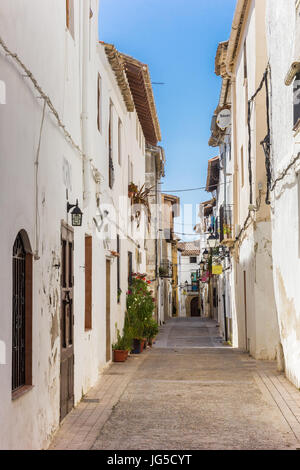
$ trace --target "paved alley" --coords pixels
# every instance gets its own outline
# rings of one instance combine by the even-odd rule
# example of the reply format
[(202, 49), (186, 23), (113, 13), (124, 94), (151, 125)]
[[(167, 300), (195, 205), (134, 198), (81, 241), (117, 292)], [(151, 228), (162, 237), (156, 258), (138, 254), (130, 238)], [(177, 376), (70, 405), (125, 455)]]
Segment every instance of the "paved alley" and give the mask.
[(116, 450), (171, 449), (193, 450), (198, 449), (294, 449), (300, 446), (300, 392), (277, 372), (275, 363), (255, 361), (246, 354), (223, 345), (215, 322), (196, 318), (186, 319), (173, 319), (163, 326), (152, 349), (138, 356), (131, 356), (125, 364), (112, 364), (101, 377), (99, 383), (67, 417), (53, 440), (51, 449), (112, 449)]

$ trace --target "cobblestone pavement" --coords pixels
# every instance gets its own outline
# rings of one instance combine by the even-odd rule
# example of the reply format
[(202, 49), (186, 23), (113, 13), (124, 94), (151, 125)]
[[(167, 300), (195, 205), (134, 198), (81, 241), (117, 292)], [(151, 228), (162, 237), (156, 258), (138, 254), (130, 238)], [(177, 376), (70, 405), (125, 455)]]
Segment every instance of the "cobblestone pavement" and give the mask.
[[(214, 321), (195, 319), (172, 319), (163, 327), (152, 350), (130, 359), (124, 364), (113, 364), (106, 372), (89, 396), (101, 396), (99, 403), (79, 405), (67, 418), (53, 442), (51, 448), (83, 448), (123, 450), (161, 449), (165, 450), (224, 449), (294, 449), (300, 447), (300, 392), (286, 380), (284, 376), (276, 371), (276, 365), (272, 362), (256, 361), (243, 352), (224, 346), (218, 334), (218, 329)], [(86, 409), (91, 406), (88, 416)], [(72, 414), (77, 413), (72, 422)]]

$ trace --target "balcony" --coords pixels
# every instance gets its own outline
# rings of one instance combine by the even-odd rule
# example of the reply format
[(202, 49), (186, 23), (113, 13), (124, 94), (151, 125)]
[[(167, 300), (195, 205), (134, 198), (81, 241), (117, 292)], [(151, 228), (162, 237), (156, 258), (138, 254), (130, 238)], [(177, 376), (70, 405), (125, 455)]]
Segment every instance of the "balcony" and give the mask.
[(172, 278), (173, 276), (173, 266), (171, 261), (167, 260), (162, 260), (160, 264), (159, 271), (159, 276), (162, 278)]
[(233, 238), (233, 217), (232, 210), (230, 206), (222, 206), (220, 209), (220, 214), (218, 220), (218, 231), (220, 235), (220, 240), (221, 244), (224, 241), (229, 240)]
[(184, 290), (189, 294), (195, 294), (199, 293), (199, 283), (194, 283), (196, 284), (189, 285), (185, 285)]

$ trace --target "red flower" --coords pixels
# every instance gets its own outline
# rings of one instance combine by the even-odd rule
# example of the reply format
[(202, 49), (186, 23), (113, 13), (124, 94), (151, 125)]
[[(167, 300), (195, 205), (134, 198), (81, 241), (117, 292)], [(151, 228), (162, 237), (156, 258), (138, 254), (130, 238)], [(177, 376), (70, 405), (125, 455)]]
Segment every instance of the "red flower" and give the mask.
[(147, 282), (148, 285), (152, 283), (151, 282), (149, 279)]

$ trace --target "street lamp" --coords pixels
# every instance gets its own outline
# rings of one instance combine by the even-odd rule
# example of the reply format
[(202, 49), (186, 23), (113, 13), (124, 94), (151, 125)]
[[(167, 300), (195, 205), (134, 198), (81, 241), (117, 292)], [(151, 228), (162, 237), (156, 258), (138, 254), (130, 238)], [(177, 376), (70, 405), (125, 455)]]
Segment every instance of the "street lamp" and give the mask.
[(73, 205), (68, 202), (67, 205), (67, 214), (73, 208), (74, 208), (72, 212), (71, 211), (72, 221), (72, 226), (80, 227), (82, 224), (82, 218), (83, 214), (79, 207), (78, 206), (78, 198), (75, 205)]
[(213, 249), (217, 247), (219, 245), (219, 241), (217, 235), (212, 235), (214, 234), (210, 235), (208, 239), (207, 240), (207, 241), (209, 248)]

